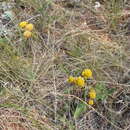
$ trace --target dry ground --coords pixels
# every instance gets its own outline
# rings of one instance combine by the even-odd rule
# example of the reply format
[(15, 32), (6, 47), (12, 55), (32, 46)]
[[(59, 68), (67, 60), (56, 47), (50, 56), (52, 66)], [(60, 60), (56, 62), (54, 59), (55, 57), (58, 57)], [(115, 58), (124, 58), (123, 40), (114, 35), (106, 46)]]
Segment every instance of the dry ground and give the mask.
[[(0, 45), (0, 130), (81, 130), (130, 130), (130, 47), (130, 4), (128, 0), (111, 0), (107, 1), (103, 0), (99, 0), (101, 7), (97, 9), (95, 7), (95, 0), (62, 0), (6, 0), (4, 7), (2, 5), (2, 0), (0, 7), (0, 22), (1, 30), (3, 27), (5, 32), (1, 32)], [(83, 91), (74, 87), (67, 82), (68, 75), (79, 75), (84, 68), (90, 68), (93, 72), (93, 78), (87, 86), (85, 92), (87, 92), (87, 87), (92, 86), (98, 86), (97, 90), (100, 92), (93, 106), (89, 106), (87, 103), (87, 97), (83, 98)], [(34, 24), (35, 28), (33, 32), (33, 36), (29, 39), (24, 38), (21, 30), (18, 25), (21, 21), (27, 21)], [(86, 108), (85, 111), (79, 112), (78, 117), (75, 113), (79, 110), (78, 106), (81, 102), (85, 104)], [(7, 19), (2, 17), (5, 11), (13, 11), (12, 15), (7, 16)], [(5, 8), (8, 2), (9, 7)]]

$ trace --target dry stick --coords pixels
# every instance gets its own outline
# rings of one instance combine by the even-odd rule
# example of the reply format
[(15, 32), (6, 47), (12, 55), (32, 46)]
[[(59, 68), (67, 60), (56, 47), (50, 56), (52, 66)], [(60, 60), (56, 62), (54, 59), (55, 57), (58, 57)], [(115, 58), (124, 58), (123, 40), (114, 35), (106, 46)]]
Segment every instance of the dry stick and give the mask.
[(129, 126), (124, 129), (124, 130), (128, 130), (130, 128), (130, 124)]
[[(123, 130), (123, 129), (119, 127), (114, 124), (100, 113), (95, 109), (91, 106), (89, 105), (84, 101), (78, 97), (77, 97), (74, 95), (65, 94), (57, 93), (57, 95), (62, 96), (68, 97), (72, 97), (77, 99), (85, 104), (94, 111), (98, 114), (104, 119), (112, 125), (117, 128), (121, 130)], [(51, 93), (54, 94), (56, 93)]]
[[(97, 83), (102, 83), (114, 85), (118, 86), (130, 87), (130, 85), (125, 84), (115, 83), (107, 81), (101, 81), (91, 80), (94, 81)], [(120, 88), (121, 87), (119, 87), (119, 88)]]
[[(107, 107), (106, 102), (103, 103), (105, 108), (110, 112), (115, 114), (118, 115), (122, 114), (126, 109), (127, 111), (128, 106), (126, 103), (125, 105), (121, 110), (117, 111), (115, 111)], [(122, 109), (125, 108), (124, 110)]]

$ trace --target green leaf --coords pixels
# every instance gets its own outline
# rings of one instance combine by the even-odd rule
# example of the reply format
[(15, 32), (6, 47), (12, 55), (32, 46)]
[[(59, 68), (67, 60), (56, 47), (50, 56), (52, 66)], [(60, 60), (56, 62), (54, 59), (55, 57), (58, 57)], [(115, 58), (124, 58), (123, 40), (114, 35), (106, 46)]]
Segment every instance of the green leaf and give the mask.
[(0, 38), (0, 43), (5, 43), (6, 44), (8, 42), (6, 38)]
[(70, 94), (73, 90), (74, 87), (72, 85), (71, 87), (64, 90), (64, 94)]
[(26, 79), (30, 81), (34, 81), (36, 77), (36, 73), (34, 71), (33, 73), (32, 66), (28, 65), (30, 66), (25, 66), (25, 68), (21, 70), (21, 71)]
[(6, 89), (4, 87), (0, 86), (0, 96), (5, 96), (6, 93)]
[(59, 118), (61, 122), (62, 121), (63, 123), (66, 122), (66, 116), (64, 114), (63, 116)]
[(75, 119), (79, 118), (82, 113), (86, 111), (87, 107), (86, 104), (83, 103), (79, 103), (76, 108), (75, 112), (74, 113), (74, 119)]
[(36, 75), (35, 74), (35, 73), (31, 71), (33, 70), (28, 70), (30, 69), (26, 70), (25, 75), (27, 79), (31, 81), (35, 80)]
[(60, 70), (67, 74), (71, 74), (70, 73), (69, 69), (68, 69), (66, 64), (59, 64), (59, 67), (62, 69)]
[(74, 57), (78, 57), (82, 56), (82, 49), (80, 47), (76, 47), (70, 51), (67, 52), (69, 55)]
[(98, 84), (95, 86), (96, 94), (96, 99), (98, 100), (102, 100), (106, 99), (108, 95), (108, 91), (104, 84)]
[(116, 88), (112, 88), (108, 90), (108, 94), (111, 95), (116, 91)]
[(105, 99), (115, 91), (117, 89), (113, 88), (107, 89), (105, 85), (106, 84), (97, 84), (95, 87), (97, 97), (96, 95), (96, 99), (99, 100), (104, 100)]

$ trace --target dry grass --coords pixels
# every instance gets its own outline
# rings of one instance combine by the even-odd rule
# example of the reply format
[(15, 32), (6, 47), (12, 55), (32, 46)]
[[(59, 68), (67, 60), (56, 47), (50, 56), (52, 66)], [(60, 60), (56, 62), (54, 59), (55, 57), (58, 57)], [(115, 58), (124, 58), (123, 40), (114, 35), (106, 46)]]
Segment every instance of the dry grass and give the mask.
[[(5, 35), (0, 38), (0, 117), (0, 128), (3, 130), (13, 130), (17, 129), (24, 130), (102, 130), (130, 130), (130, 76), (129, 71), (130, 63), (129, 28), (129, 10), (125, 10), (130, 4), (126, 2), (111, 0), (108, 2), (101, 2), (102, 6), (101, 10), (96, 11), (94, 8), (95, 0), (83, 0), (76, 2), (63, 1), (63, 2), (48, 0), (21, 0), (13, 2), (15, 6), (11, 9), (15, 12), (15, 17), (4, 26), (11, 25), (10, 29), (13, 35)], [(95, 86), (100, 83), (105, 85), (108, 90), (115, 90), (112, 94), (102, 100), (97, 100), (94, 106), (88, 106), (86, 99), (82, 99), (82, 92), (79, 90), (70, 90), (74, 88), (66, 82), (69, 75), (79, 75), (84, 68), (90, 68), (93, 72), (94, 78), (90, 84), (91, 85)], [(22, 32), (18, 26), (19, 22), (24, 20), (34, 23), (35, 29), (33, 33), (33, 37), (27, 40), (22, 36)], [(78, 103), (82, 102), (87, 105), (87, 110), (76, 119), (73, 117)], [(3, 13), (1, 9), (1, 14)]]

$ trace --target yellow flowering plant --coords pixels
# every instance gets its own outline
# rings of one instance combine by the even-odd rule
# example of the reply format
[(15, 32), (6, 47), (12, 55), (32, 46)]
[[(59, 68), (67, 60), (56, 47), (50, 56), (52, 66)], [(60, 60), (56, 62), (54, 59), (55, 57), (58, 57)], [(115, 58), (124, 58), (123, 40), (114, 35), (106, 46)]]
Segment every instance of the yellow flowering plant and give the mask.
[(72, 76), (69, 76), (68, 81), (70, 83), (74, 83), (74, 79), (76, 79)]
[[(83, 102), (79, 102), (78, 105), (76, 102), (76, 107), (74, 111), (74, 118), (78, 118), (81, 114), (87, 110), (87, 106), (85, 102), (87, 102), (88, 105), (93, 106), (94, 106), (95, 102), (99, 100), (104, 100), (108, 95), (109, 94), (107, 89), (106, 86), (105, 86), (101, 84), (97, 84), (97, 83), (91, 86), (93, 75), (91, 69), (84, 69), (81, 74), (81, 75), (75, 77), (71, 76), (68, 77), (68, 82), (72, 84), (70, 85), (74, 85), (71, 90), (73, 91), (68, 91), (70, 95), (70, 93), (73, 95), (78, 96), (78, 98), (80, 98)], [(76, 72), (75, 76), (77, 74)], [(91, 80), (88, 80), (89, 79)]]
[(89, 94), (90, 99), (95, 99), (96, 97), (96, 91), (94, 89), (90, 89)]
[(94, 101), (91, 99), (89, 99), (88, 102), (89, 105), (94, 105)]
[(32, 32), (28, 31), (25, 31), (23, 34), (24, 37), (26, 38), (30, 38), (32, 36)]
[(25, 27), (25, 30), (32, 31), (34, 29), (34, 25), (30, 23), (31, 24), (27, 24)]
[(34, 29), (34, 25), (31, 23), (26, 22), (28, 21), (23, 21), (19, 23), (19, 27), (23, 29), (24, 29), (23, 35), (25, 38), (29, 38), (32, 37), (32, 30)]
[[(86, 85), (87, 79), (91, 79), (92, 77), (92, 73), (91, 69), (84, 69), (81, 74), (82, 75), (77, 77), (69, 76), (68, 78), (68, 82), (77, 86), (82, 89), (82, 92), (85, 93), (87, 85), (87, 83)], [(89, 100), (92, 102), (88, 104), (92, 105), (91, 104), (93, 105), (94, 103), (94, 101), (96, 97), (96, 92), (94, 88), (91, 88), (87, 91), (89, 91), (88, 94)]]
[(92, 71), (89, 69), (84, 69), (82, 72), (82, 76), (87, 79), (92, 78)]
[(22, 28), (23, 28), (29, 23), (27, 21), (23, 21), (19, 23), (19, 27)]
[(76, 78), (76, 85), (82, 88), (85, 86), (85, 82), (84, 78), (83, 78), (80, 76)]
[(89, 92), (89, 96), (91, 99), (95, 99), (96, 97), (96, 92)]
[(69, 76), (68, 81), (68, 82), (73, 83), (78, 86), (82, 88), (85, 87), (85, 79), (92, 78), (92, 71), (89, 69), (84, 69), (82, 72), (81, 76), (77, 77)]

